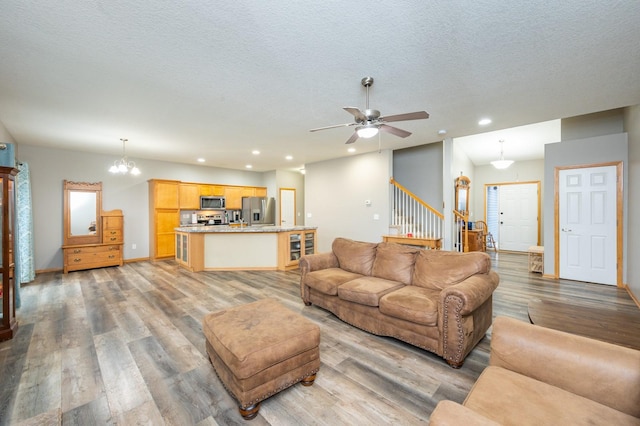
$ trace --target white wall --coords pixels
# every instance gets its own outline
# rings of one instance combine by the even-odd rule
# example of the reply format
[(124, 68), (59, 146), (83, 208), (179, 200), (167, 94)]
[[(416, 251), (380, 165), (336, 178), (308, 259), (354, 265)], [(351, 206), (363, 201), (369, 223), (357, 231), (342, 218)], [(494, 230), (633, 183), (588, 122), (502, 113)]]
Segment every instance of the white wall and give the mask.
[[(94, 182), (103, 182), (103, 210), (122, 209), (124, 214), (124, 259), (148, 258), (149, 254), (148, 179), (167, 179), (191, 182), (216, 183), (233, 185), (264, 186), (263, 173), (145, 160), (133, 159), (142, 171), (140, 176), (115, 176), (106, 171), (116, 158), (111, 156), (45, 148), (20, 144), (18, 148), (17, 160), (29, 163), (31, 173), (34, 216), (35, 254), (36, 270), (62, 269), (63, 217), (63, 180)], [(268, 196), (278, 196), (268, 190)], [(135, 242), (137, 249), (131, 249)]]
[(626, 186), (628, 189), (628, 212), (629, 212), (625, 236), (627, 243), (627, 278), (626, 282), (637, 303), (640, 303), (640, 261), (640, 247), (637, 243), (640, 239), (640, 105), (636, 105), (625, 110), (625, 130), (628, 135), (629, 161), (628, 162), (628, 178)]
[[(392, 172), (392, 153), (388, 149), (383, 151), (309, 164), (305, 164), (305, 207), (307, 216), (305, 220), (306, 226), (318, 226), (318, 252), (330, 251), (333, 240), (337, 237), (344, 237), (362, 241), (381, 242), (381, 236), (388, 233), (390, 220), (389, 180)], [(365, 200), (371, 200), (371, 206), (365, 206)], [(378, 215), (378, 220), (374, 219), (374, 215)]]

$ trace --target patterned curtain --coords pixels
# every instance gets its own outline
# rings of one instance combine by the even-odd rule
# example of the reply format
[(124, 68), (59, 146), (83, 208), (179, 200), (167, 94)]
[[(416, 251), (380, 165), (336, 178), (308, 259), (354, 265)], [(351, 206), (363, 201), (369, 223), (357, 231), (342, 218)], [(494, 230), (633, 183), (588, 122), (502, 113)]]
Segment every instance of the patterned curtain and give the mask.
[(16, 205), (16, 271), (15, 289), (16, 295), (16, 307), (20, 308), (20, 284), (29, 282), (35, 279), (34, 245), (33, 234), (33, 220), (31, 186), (29, 168), (27, 163), (18, 163), (18, 167), (19, 172), (16, 177), (16, 186), (17, 190)]

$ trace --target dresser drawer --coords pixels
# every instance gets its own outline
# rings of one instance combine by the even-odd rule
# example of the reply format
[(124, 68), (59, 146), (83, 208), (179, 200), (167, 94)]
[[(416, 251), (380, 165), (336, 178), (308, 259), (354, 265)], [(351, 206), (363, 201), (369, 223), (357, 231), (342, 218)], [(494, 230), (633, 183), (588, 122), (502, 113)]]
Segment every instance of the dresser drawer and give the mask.
[(123, 241), (123, 235), (121, 230), (104, 230), (103, 233), (103, 243), (107, 244), (111, 244), (122, 243)]
[(121, 245), (99, 245), (95, 246), (87, 246), (67, 248), (64, 249), (64, 272), (79, 270), (96, 268), (110, 266), (121, 266), (123, 263)]

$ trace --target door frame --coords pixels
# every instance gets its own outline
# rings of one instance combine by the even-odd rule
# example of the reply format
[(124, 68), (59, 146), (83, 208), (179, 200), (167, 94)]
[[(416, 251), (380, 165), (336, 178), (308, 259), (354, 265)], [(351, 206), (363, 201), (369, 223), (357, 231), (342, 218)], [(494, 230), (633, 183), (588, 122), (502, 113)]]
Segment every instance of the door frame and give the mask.
[(620, 288), (624, 288), (623, 281), (623, 205), (624, 201), (623, 188), (623, 161), (612, 162), (555, 167), (554, 172), (554, 278), (559, 279), (560, 264), (559, 260), (560, 256), (560, 223), (559, 200), (559, 175), (561, 170), (566, 170), (588, 168), (612, 166), (616, 166), (616, 266), (616, 286)]
[(534, 181), (511, 182), (491, 183), (485, 183), (483, 196), (484, 202), (484, 220), (487, 221), (487, 188), (493, 186), (503, 186), (514, 185), (533, 184), (537, 184), (537, 243), (539, 246), (541, 239), (541, 215), (542, 211), (541, 206), (541, 181), (536, 180)]

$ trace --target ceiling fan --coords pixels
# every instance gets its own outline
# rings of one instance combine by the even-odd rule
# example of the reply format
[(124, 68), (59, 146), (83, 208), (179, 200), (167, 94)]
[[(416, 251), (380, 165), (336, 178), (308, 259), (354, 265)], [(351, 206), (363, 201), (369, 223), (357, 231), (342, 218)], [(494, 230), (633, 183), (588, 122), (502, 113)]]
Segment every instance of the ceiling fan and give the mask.
[(356, 141), (359, 137), (368, 138), (375, 136), (380, 131), (388, 133), (404, 138), (411, 136), (410, 132), (391, 126), (385, 123), (392, 122), (425, 119), (429, 118), (429, 113), (422, 111), (386, 116), (380, 116), (380, 111), (373, 109), (369, 109), (369, 89), (373, 84), (374, 80), (373, 77), (365, 77), (361, 80), (361, 84), (366, 88), (366, 107), (364, 112), (355, 107), (343, 107), (343, 109), (354, 116), (354, 122), (311, 129), (310, 132), (340, 127), (345, 127), (356, 126), (356, 129), (352, 136), (345, 143), (350, 144)]

